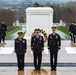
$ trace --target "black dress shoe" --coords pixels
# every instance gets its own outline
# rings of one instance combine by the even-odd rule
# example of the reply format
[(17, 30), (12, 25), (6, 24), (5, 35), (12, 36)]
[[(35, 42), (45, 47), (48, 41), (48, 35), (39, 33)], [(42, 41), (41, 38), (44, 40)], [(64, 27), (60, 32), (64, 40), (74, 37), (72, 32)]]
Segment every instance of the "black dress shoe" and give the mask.
[(50, 70), (53, 71), (53, 68)]
[(24, 71), (24, 69), (21, 69), (21, 71)]
[(19, 72), (21, 69), (18, 69)]
[(56, 68), (54, 68), (54, 71), (56, 71)]
[(32, 70), (35, 71), (37, 71), (37, 69)]
[(38, 69), (36, 70), (40, 71), (40, 69)]

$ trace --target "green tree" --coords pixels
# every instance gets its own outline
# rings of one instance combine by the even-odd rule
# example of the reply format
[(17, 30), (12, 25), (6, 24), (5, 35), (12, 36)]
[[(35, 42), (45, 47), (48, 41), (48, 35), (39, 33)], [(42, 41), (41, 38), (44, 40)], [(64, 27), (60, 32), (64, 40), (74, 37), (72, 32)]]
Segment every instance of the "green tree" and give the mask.
[(38, 3), (37, 1), (36, 3), (34, 3), (33, 7), (43, 7), (43, 5)]
[(5, 22), (8, 26), (12, 25), (12, 23), (16, 21), (16, 17), (15, 12), (8, 9), (0, 9), (0, 24), (2, 21), (6, 21)]
[(24, 23), (25, 21), (24, 22), (24, 17), (22, 15), (20, 18), (19, 16), (19, 21), (20, 23)]
[(54, 23), (58, 22), (57, 15), (57, 13), (55, 9), (55, 6), (52, 5), (49, 7), (53, 8), (54, 11), (53, 16), (53, 21)]

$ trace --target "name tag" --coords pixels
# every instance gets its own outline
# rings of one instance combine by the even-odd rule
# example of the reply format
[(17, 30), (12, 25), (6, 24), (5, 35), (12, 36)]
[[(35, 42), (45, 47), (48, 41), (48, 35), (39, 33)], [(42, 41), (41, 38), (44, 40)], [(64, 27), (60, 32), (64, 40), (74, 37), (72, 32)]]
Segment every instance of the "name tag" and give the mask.
[(25, 41), (23, 41), (21, 42), (25, 43)]
[(57, 39), (58, 39), (58, 36), (54, 37)]
[(41, 42), (42, 38), (40, 38), (40, 40)]

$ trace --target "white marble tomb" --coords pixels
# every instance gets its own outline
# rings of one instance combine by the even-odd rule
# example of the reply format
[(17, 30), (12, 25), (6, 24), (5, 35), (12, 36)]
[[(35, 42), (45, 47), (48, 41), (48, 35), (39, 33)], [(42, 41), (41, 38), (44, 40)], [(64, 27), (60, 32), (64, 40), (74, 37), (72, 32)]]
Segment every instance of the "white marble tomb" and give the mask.
[(53, 25), (53, 9), (50, 7), (30, 7), (26, 9), (26, 32), (27, 30), (26, 36), (30, 36), (34, 30), (35, 29), (37, 28), (42, 29), (48, 34), (51, 33), (51, 28)]

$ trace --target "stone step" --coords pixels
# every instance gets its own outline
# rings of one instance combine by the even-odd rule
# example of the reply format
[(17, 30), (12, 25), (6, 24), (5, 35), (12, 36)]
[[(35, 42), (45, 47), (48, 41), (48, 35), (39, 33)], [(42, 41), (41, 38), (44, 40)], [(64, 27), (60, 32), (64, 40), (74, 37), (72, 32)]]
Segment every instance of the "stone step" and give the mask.
[[(60, 67), (76, 67), (76, 63), (58, 63), (57, 66)], [(17, 65), (17, 63), (0, 63), (0, 67), (16, 67)], [(25, 63), (25, 66), (28, 67), (33, 67), (35, 65), (32, 63)], [(46, 67), (50, 67), (50, 63), (42, 63), (42, 68), (43, 66)]]

